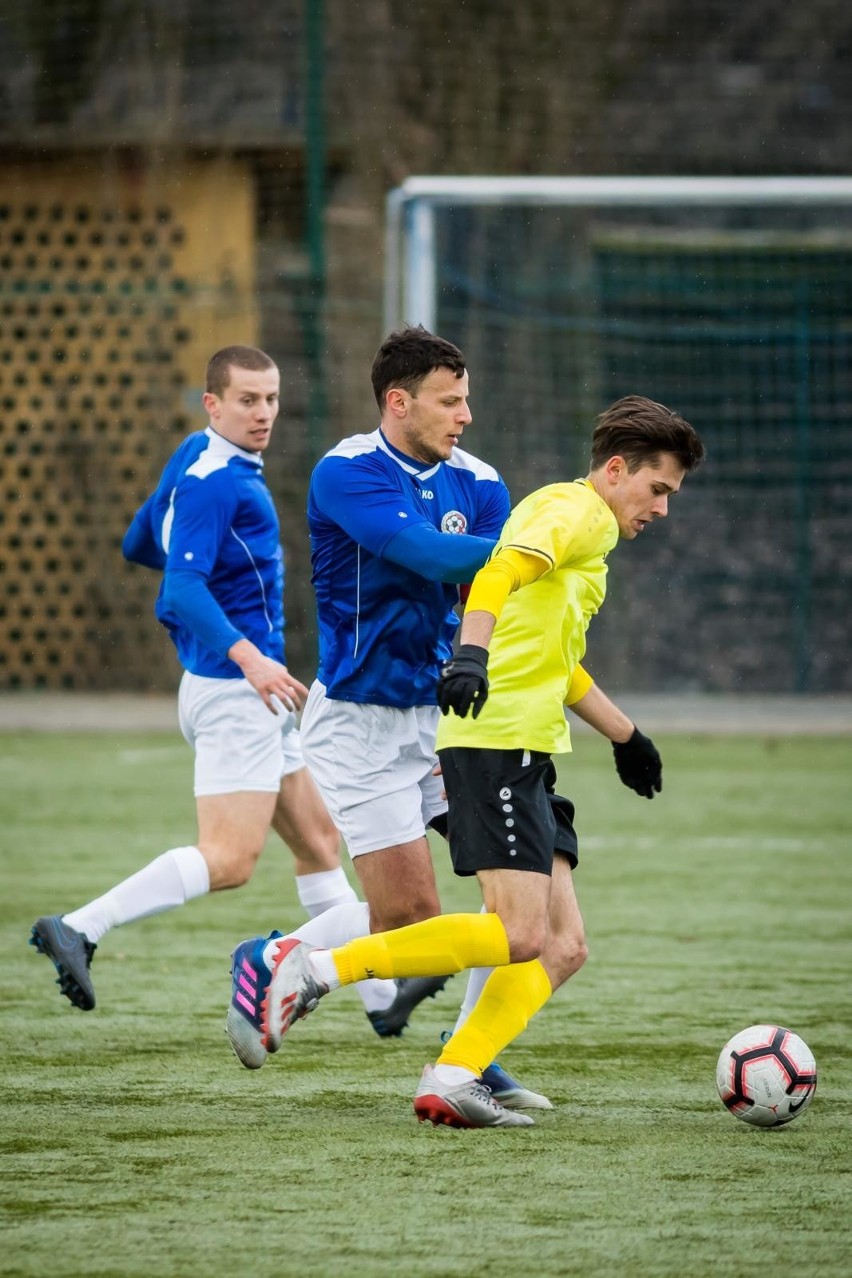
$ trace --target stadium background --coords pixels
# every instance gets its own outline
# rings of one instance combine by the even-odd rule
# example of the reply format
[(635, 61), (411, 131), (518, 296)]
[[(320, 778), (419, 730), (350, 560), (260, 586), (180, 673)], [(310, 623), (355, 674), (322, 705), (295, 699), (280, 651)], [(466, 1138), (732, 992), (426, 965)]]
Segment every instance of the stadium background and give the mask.
[[(705, 175), (842, 174), (848, 171), (852, 130), (852, 11), (832, 0), (795, 8), (776, 0), (715, 0), (687, 11), (677, 0), (536, 0), (523, 8), (502, 0), (393, 5), (384, 0), (324, 6), (317, 0), (249, 0), (236, 8), (214, 0), (11, 0), (0, 16), (0, 628), (0, 688), (168, 691), (179, 674), (169, 643), (151, 618), (155, 582), (120, 559), (120, 535), (179, 437), (201, 424), (200, 382), (207, 353), (230, 340), (256, 341), (274, 354), (283, 372), (283, 410), (267, 465), (288, 552), (288, 653), (293, 670), (309, 679), (316, 659), (303, 498), (312, 462), (337, 438), (376, 423), (367, 370), (382, 333), (385, 194), (411, 174)], [(707, 395), (707, 366), (719, 352), (705, 346), (679, 363), (664, 346), (643, 362), (616, 351), (616, 375), (684, 410), (708, 438), (712, 458), (683, 499), (683, 514), (642, 546), (640, 572), (630, 572), (629, 547), (615, 557), (609, 614), (592, 633), (592, 670), (615, 689), (773, 692), (850, 690), (852, 448), (848, 346), (852, 322), (852, 237), (839, 236), (828, 255), (763, 256), (759, 284), (770, 306), (754, 316), (750, 361), (720, 360), (717, 394)], [(506, 359), (470, 337), (475, 452), (499, 462), (516, 498), (576, 463), (564, 442), (564, 404), (557, 393), (507, 400), (507, 387), (548, 385), (554, 353), (520, 314), (506, 325)], [(607, 302), (655, 335), (661, 324), (704, 322), (707, 298), (683, 289), (668, 310), (642, 309), (631, 274), (632, 258), (609, 257)], [(793, 288), (809, 333), (804, 403), (795, 350), (773, 327), (772, 298)], [(532, 285), (553, 266), (522, 227), (491, 251)], [(466, 261), (464, 227), (447, 255)], [(454, 339), (468, 336), (460, 310)]]

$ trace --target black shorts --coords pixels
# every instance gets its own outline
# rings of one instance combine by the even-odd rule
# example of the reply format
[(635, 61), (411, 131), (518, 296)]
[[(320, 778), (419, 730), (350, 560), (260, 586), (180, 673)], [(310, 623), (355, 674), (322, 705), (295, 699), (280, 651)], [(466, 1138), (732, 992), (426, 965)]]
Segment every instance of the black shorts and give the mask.
[(575, 807), (571, 801), (555, 793), (556, 769), (549, 754), (532, 751), (448, 747), (438, 752), (449, 804), (448, 839), (455, 873), (467, 877), (483, 869), (507, 868), (551, 874), (554, 853), (565, 856), (573, 870), (578, 862), (577, 840), (573, 824)]

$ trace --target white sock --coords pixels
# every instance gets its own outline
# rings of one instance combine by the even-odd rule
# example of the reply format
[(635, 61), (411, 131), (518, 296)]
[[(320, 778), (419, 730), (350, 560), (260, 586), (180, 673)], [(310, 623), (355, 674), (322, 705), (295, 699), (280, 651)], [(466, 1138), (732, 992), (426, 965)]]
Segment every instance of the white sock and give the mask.
[(354, 939), (369, 935), (370, 929), (369, 908), (367, 904), (356, 899), (350, 903), (336, 906), (309, 920), (288, 935), (323, 949), (329, 949), (344, 945)]
[[(464, 1024), (477, 1002), (484, 986), (494, 969), (488, 966), (488, 968), (471, 968), (465, 994), (453, 1032), (457, 1032)], [(481, 907), (480, 913), (486, 913), (486, 906)]]
[[(301, 902), (311, 915), (310, 920), (290, 934), (327, 950), (342, 945), (357, 937), (368, 935), (370, 930), (369, 909), (366, 903), (359, 902), (341, 867), (338, 870), (297, 877), (297, 885)], [(374, 978), (357, 983), (355, 988), (367, 1012), (386, 1010), (393, 1002), (397, 993), (396, 981)], [(336, 875), (342, 879), (346, 894), (341, 886), (337, 888), (342, 898), (341, 903), (329, 902)], [(314, 894), (330, 904), (324, 904), (322, 914), (312, 909), (308, 902)]]
[(329, 990), (339, 988), (341, 983), (333, 960), (329, 950), (317, 950), (308, 955), (308, 961), (316, 978), (328, 986)]
[(85, 935), (90, 942), (97, 943), (111, 928), (157, 914), (184, 904), (188, 901), (210, 891), (208, 864), (196, 846), (172, 849), (162, 854), (144, 868), (115, 886), (102, 896), (63, 916), (63, 922)]
[[(309, 956), (314, 974), (331, 989), (338, 988), (340, 983), (330, 952), (331, 947), (346, 943), (350, 939), (369, 934), (369, 910), (366, 903), (357, 902), (353, 905), (336, 907), (309, 921), (288, 935), (288, 939), (297, 938), (319, 948)], [(269, 969), (273, 966), (280, 938), (274, 938), (267, 942), (263, 952), (263, 961)], [(321, 957), (323, 961), (320, 969), (318, 961)], [(361, 982), (368, 985), (373, 982)]]
[(357, 901), (357, 896), (342, 867), (333, 870), (296, 876), (297, 891), (300, 902), (311, 920), (335, 906), (347, 905)]
[(471, 969), (464, 997), (453, 1032), (457, 1032), (463, 1025), (475, 1007), (484, 986), (494, 969), (489, 967)]
[(471, 1071), (462, 1067), (438, 1064), (434, 1068), (434, 1073), (437, 1079), (446, 1086), (454, 1087), (474, 1080), (477, 1076)]
[[(370, 934), (369, 909), (368, 904), (356, 900), (352, 904), (333, 907), (305, 923), (288, 935), (318, 947), (319, 954), (310, 956), (316, 975), (332, 989), (339, 987), (340, 983), (335, 967), (328, 951), (349, 941)], [(386, 1010), (397, 995), (396, 981), (375, 978), (357, 983), (355, 987), (367, 1011)], [(264, 961), (268, 967), (272, 966), (279, 941), (274, 938), (264, 949)], [(322, 960), (322, 974), (317, 969), (320, 955), (324, 956)]]

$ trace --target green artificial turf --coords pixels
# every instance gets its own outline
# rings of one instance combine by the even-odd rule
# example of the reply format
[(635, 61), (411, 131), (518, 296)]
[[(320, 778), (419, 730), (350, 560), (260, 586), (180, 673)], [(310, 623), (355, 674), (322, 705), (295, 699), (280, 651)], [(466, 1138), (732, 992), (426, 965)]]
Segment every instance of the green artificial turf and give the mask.
[[(329, 997), (258, 1073), (245, 1072), (230, 1053), (223, 1031), (230, 948), (244, 936), (301, 922), (287, 854), (273, 838), (250, 885), (112, 933), (100, 945), (93, 968), (99, 1007), (84, 1015), (60, 998), (50, 963), (25, 943), (35, 917), (77, 907), (164, 850), (194, 838), (190, 752), (172, 736), (0, 735), (0, 933), (3, 945), (0, 1274), (79, 1275), (439, 1276), (468, 1277), (818, 1274), (823, 1278), (852, 1275), (852, 739), (661, 738), (666, 789), (652, 804), (629, 793), (617, 780), (606, 743), (585, 736), (561, 770), (563, 787), (577, 802), (582, 861), (577, 881), (589, 933), (591, 960), (502, 1058), (527, 1084), (550, 1095), (557, 1107), (528, 1130), (463, 1132), (417, 1125), (409, 1103), (424, 1063), (437, 1055), (440, 1030), (452, 1024), (463, 977), (421, 1008), (401, 1041), (378, 1040), (351, 989)], [(715, 1059), (730, 1034), (760, 1020), (786, 1024), (804, 1037), (816, 1054), (820, 1081), (812, 1106), (788, 1128), (759, 1132), (732, 1118), (715, 1097)], [(478, 909), (476, 885), (452, 879), (441, 843), (435, 846), (445, 907)]]

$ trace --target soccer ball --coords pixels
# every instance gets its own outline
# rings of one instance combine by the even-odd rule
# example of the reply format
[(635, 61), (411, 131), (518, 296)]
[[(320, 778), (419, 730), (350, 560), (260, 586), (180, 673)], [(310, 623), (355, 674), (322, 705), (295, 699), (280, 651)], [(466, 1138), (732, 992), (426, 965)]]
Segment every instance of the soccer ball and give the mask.
[(809, 1105), (816, 1087), (817, 1075), (813, 1054), (802, 1039), (787, 1029), (773, 1025), (754, 1025), (733, 1036), (722, 1050), (717, 1063), (716, 1082), (721, 1100), (732, 1114), (750, 1124), (765, 1127), (779, 1126), (791, 1122)]

